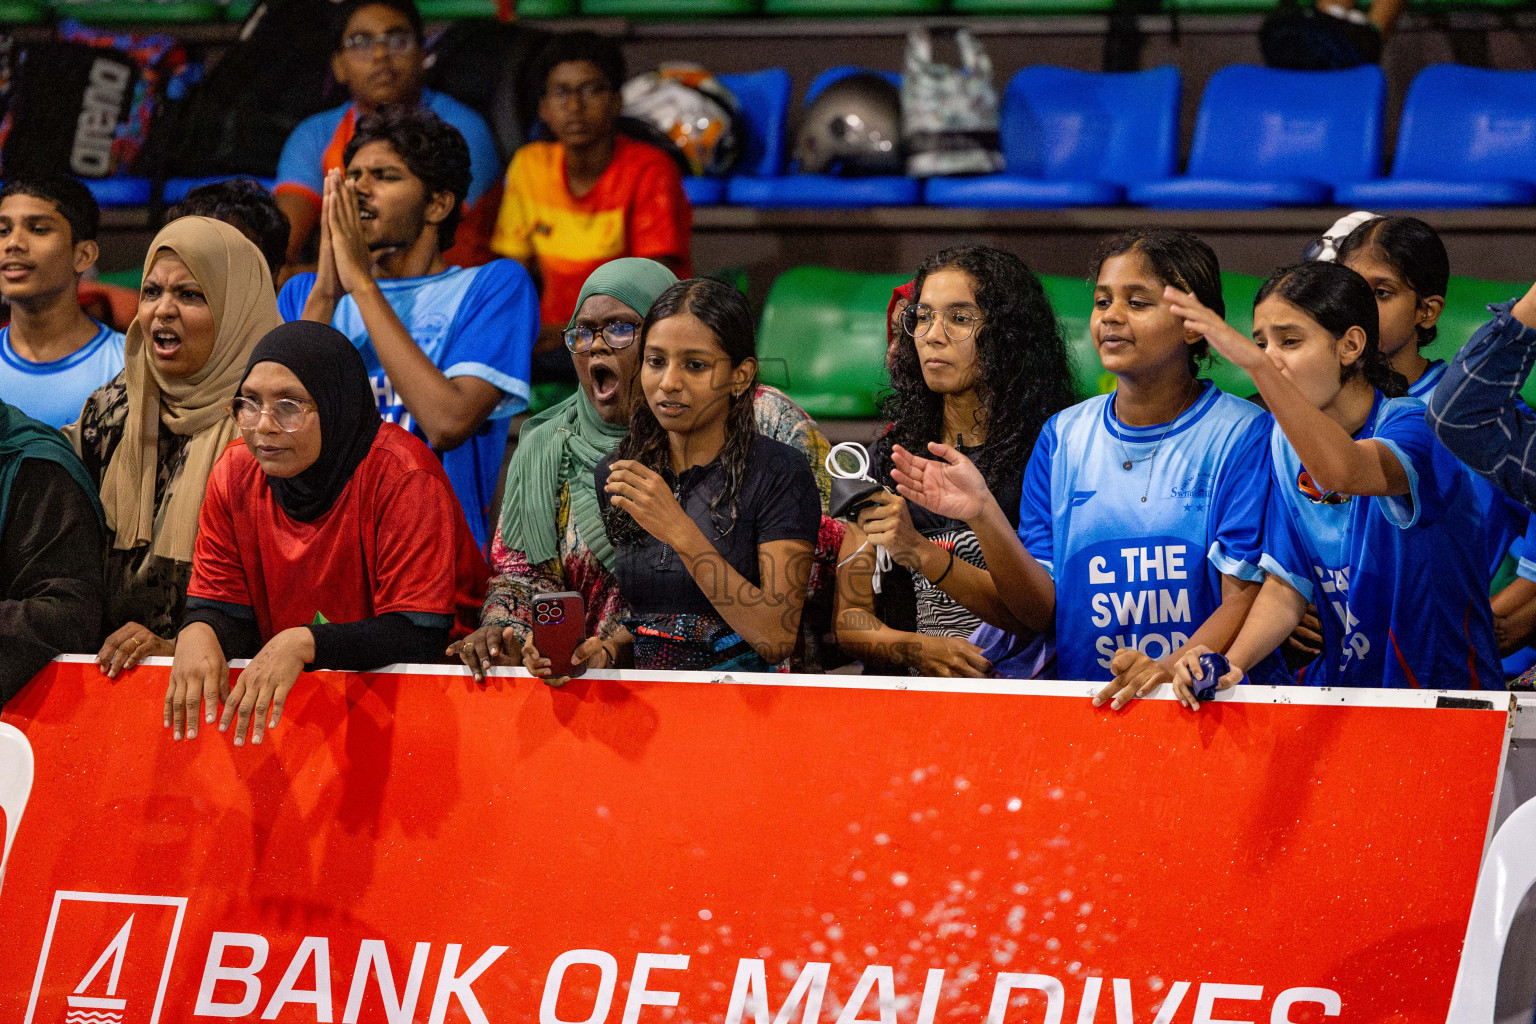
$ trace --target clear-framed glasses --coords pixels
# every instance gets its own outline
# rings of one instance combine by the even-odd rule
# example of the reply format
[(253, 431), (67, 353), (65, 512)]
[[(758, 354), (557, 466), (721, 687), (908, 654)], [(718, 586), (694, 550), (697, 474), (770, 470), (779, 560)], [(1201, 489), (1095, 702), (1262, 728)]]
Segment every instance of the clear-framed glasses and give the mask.
[(940, 312), (921, 304), (911, 304), (900, 314), (903, 331), (914, 338), (921, 338), (929, 333), (935, 323), (942, 320), (944, 333), (949, 340), (957, 342), (969, 339), (985, 320), (976, 310), (964, 308), (953, 308)]
[(241, 430), (253, 430), (257, 428), (264, 413), (270, 415), (280, 430), (287, 433), (295, 432), (302, 426), (306, 415), (313, 408), (310, 404), (293, 399), (281, 399), (267, 407), (249, 398), (241, 396), (233, 399), (230, 405), (230, 413)]
[(371, 50), (382, 45), (388, 53), (401, 54), (412, 51), (418, 44), (415, 34), (409, 30), (401, 28), (395, 28), (379, 34), (356, 33), (346, 36), (342, 41), (342, 46), (345, 50), (357, 52)]
[(617, 351), (628, 347), (633, 344), (641, 328), (641, 323), (626, 321), (613, 321), (596, 330), (589, 327), (579, 326), (566, 329), (562, 333), (563, 340), (569, 351), (576, 354), (584, 353), (590, 350), (599, 333), (610, 348)]
[(545, 97), (558, 105), (574, 99), (585, 105), (612, 92), (612, 88), (607, 81), (587, 81), (573, 88), (562, 85), (547, 89)]

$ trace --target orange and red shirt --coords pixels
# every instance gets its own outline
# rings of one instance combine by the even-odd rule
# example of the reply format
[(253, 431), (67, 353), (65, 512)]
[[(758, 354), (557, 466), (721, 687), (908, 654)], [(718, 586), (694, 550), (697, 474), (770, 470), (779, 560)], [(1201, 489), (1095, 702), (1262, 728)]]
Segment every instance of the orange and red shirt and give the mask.
[(477, 624), (490, 573), (441, 465), (426, 444), (395, 424), (385, 423), (334, 506), (310, 523), (293, 520), (277, 504), (264, 472), (243, 443), (231, 444), (213, 468), (200, 516), (189, 596), (251, 608), (264, 643), (285, 629), (322, 622), (350, 623), (397, 611), (452, 618), (452, 636), (466, 636)]
[(581, 287), (594, 269), (615, 258), (637, 256), (667, 262), (683, 279), (691, 275), (691, 207), (683, 191), (680, 173), (669, 156), (655, 147), (620, 135), (616, 138), (613, 159), (586, 196), (574, 197), (566, 184), (564, 146), (556, 142), (535, 142), (518, 149), (507, 172), (504, 197), (491, 245), (496, 253), (523, 261), (536, 260), (542, 277), (541, 322), (564, 326), (572, 315)]

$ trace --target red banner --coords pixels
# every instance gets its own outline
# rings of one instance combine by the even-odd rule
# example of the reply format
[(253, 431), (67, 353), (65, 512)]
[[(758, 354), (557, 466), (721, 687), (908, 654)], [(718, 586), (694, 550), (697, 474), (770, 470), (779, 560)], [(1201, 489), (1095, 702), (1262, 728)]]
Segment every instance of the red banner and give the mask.
[(1085, 684), (983, 683), (838, 677), (586, 677), (556, 691), (523, 675), (495, 675), (484, 687), (450, 670), (305, 676), (264, 745), (238, 748), (213, 729), (179, 744), (160, 726), (167, 668), (145, 665), (112, 682), (90, 664), (57, 663), (10, 704), (2, 719), (27, 736), (37, 773), (0, 888), (0, 1020), (25, 1024), (152, 1024), (193, 1018), (333, 1022), (900, 1024), (1190, 1024), (1445, 1021), (1506, 740), (1509, 710), (1434, 709), (1434, 694), (1242, 688), (1192, 714), (1170, 700), (1143, 700), (1118, 713), (1091, 707)]

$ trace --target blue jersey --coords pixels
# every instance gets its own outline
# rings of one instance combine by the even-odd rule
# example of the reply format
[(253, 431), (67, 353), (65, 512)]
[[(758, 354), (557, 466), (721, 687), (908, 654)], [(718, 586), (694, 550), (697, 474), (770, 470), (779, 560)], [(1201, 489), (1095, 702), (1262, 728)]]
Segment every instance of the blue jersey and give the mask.
[(1221, 576), (1259, 581), (1268, 481), (1269, 416), (1259, 407), (1201, 382), (1203, 391), (1193, 405), (1171, 423), (1139, 428), (1122, 425), (1113, 414), (1113, 395), (1096, 397), (1056, 414), (1043, 428), (1024, 475), (1019, 533), (1027, 549), (1055, 578), (1057, 667), (1060, 679), (1108, 680), (1115, 650), (1132, 646), (1158, 660), (1183, 645), (1221, 603)]
[(1410, 398), (1388, 400), (1379, 394), (1356, 440), (1373, 439), (1393, 452), (1408, 478), (1410, 491), (1402, 496), (1325, 498), (1311, 481), (1290, 442), (1276, 425), (1271, 444), (1274, 472), (1263, 564), (1318, 607), (1324, 642), (1323, 654), (1298, 674), (1298, 681), (1310, 685), (1450, 688), (1503, 687), (1487, 592), (1486, 539), (1469, 472), (1435, 439), (1424, 418), (1424, 403)]
[[(1487, 536), (1487, 559), (1490, 576), (1496, 575), (1499, 567), (1513, 544), (1524, 534), (1531, 515), (1522, 503), (1510, 497), (1485, 477), (1472, 473), (1473, 489)], [(1408, 396), (1427, 403), (1430, 395), (1445, 373), (1447, 365), (1444, 360), (1434, 360), (1424, 373), (1408, 390)]]
[[(316, 203), (320, 202), (329, 155), (335, 166), (341, 167), (341, 156), (354, 131), (357, 114), (353, 104), (347, 103), (305, 118), (293, 130), (283, 145), (277, 169), (277, 191), (298, 190), (311, 196)], [(465, 206), (471, 206), (491, 187), (499, 181), (503, 167), (495, 142), (483, 118), (473, 109), (445, 94), (423, 88), (420, 99), (420, 106), (432, 112), (460, 132), (468, 146), (471, 158), (471, 181), (465, 201)]]
[[(473, 269), (452, 267), (440, 274), (416, 278), (378, 280), (382, 293), (425, 355), (448, 377), (475, 376), (503, 391), (503, 397), (486, 422), (460, 446), (440, 455), (477, 542), (486, 544), (492, 513), (490, 506), (506, 448), (507, 419), (528, 407), (531, 352), (539, 324), (538, 298), (530, 277), (520, 264), (503, 258)], [(369, 372), (383, 417), (423, 436), (387, 376), (370, 340), (358, 307), (350, 296), (341, 298), (331, 322), (359, 349)], [(279, 308), (285, 320), (299, 319), (316, 277), (308, 272), (292, 277), (279, 294)]]
[(85, 346), (64, 358), (44, 363), (33, 362), (17, 354), (10, 343), (9, 326), (0, 329), (0, 399), (36, 419), (55, 427), (61, 427), (79, 420), (82, 408), (91, 393), (117, 376), (124, 369), (124, 335), (97, 322), (98, 331)]

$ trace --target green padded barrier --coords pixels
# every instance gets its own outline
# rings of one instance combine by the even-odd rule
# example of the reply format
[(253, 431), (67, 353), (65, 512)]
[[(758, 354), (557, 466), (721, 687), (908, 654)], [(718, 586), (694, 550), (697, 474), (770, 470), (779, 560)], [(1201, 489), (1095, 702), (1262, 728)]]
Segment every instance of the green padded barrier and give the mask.
[[(1445, 307), (1437, 324), (1437, 339), (1421, 351), (1429, 359), (1450, 359), (1463, 347), (1475, 331), (1490, 319), (1487, 306), (1523, 296), (1530, 287), (1530, 282), (1499, 282), (1452, 276), (1448, 284)], [(1521, 393), (1527, 403), (1536, 406), (1536, 374), (1525, 383)]]
[(584, 15), (657, 19), (683, 19), (699, 17), (739, 15), (757, 13), (759, 0), (581, 0), (581, 11)]
[(531, 385), (529, 406), (526, 411), (529, 416), (535, 415), (565, 400), (575, 393), (578, 385), (562, 382), (549, 382)]
[[(424, 20), (430, 22), (488, 18), (493, 19), (499, 17), (499, 6), (496, 0), (419, 0), (417, 7)], [(516, 13), (519, 18), (566, 17), (576, 14), (576, 0), (516, 0)]]
[(48, 15), (47, 6), (38, 3), (18, 2), (18, 0), (0, 0), (0, 25), (9, 26), (35, 24), (45, 21)]
[(96, 278), (103, 284), (112, 285), (137, 290), (141, 284), (142, 274), (142, 268), (137, 267), (120, 271), (99, 273)]
[(814, 418), (869, 418), (878, 415), (878, 394), (889, 384), (885, 368), (886, 334), (885, 315), (893, 289), (911, 279), (908, 274), (870, 274), (807, 266), (788, 269), (774, 281), (765, 304), (757, 344), (763, 382), (782, 388)]
[(952, 9), (957, 13), (984, 15), (1098, 14), (1110, 10), (1113, 6), (1113, 0), (952, 0)]
[[(1250, 275), (1231, 273), (1222, 273), (1222, 289), (1227, 322), (1246, 337), (1252, 337), (1252, 320), (1253, 300), (1265, 279)], [(1257, 389), (1247, 374), (1212, 352), (1211, 358), (1202, 370), (1201, 376), (1209, 378), (1225, 392), (1245, 397), (1255, 394)]]
[(763, 0), (764, 13), (775, 15), (808, 16), (890, 16), (927, 14), (939, 12), (943, 7), (943, 0)]
[(87, 25), (148, 25), (217, 23), (225, 19), (221, 4), (194, 0), (83, 0), (79, 2), (61, 1), (54, 4), (54, 10), (60, 17), (73, 18)]
[(1274, 9), (1275, 4), (1269, 0), (1170, 0), (1165, 9), (1176, 10), (1181, 13), (1202, 14), (1245, 13), (1267, 13)]

